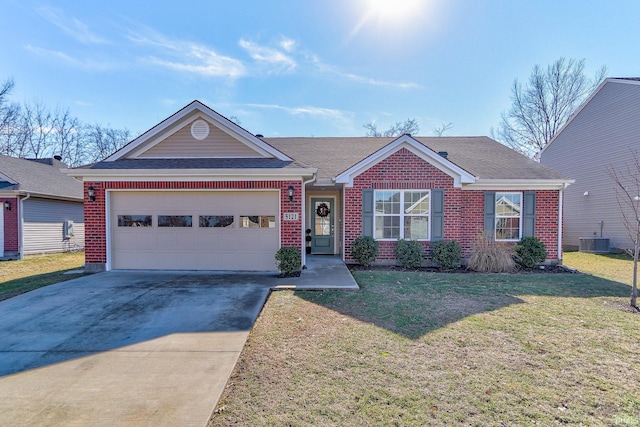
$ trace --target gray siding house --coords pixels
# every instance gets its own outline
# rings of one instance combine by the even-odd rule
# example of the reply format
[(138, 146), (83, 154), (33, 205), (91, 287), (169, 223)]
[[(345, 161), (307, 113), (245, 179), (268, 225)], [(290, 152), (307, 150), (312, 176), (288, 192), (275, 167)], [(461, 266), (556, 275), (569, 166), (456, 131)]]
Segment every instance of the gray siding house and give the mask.
[(67, 167), (57, 159), (45, 159), (29, 160), (0, 155), (0, 259), (18, 259), (30, 254), (51, 253), (84, 249), (84, 229), (83, 184), (79, 181), (64, 174), (59, 170)]
[(605, 237), (610, 239), (611, 248), (630, 249), (633, 244), (624, 225), (616, 196), (615, 182), (608, 172), (610, 167), (620, 171), (628, 165), (633, 152), (640, 152), (640, 78), (606, 78), (594, 92), (578, 109), (558, 133), (541, 152), (541, 163), (575, 179), (575, 183), (565, 190), (564, 201), (564, 244), (566, 249), (578, 248), (581, 238)]

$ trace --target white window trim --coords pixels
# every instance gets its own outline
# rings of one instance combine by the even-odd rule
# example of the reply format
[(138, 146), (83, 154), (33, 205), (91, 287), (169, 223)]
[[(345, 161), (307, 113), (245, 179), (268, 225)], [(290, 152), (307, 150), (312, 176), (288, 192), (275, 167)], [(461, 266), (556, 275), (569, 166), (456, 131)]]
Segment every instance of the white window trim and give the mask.
[[(422, 215), (411, 215), (405, 214), (403, 207), (404, 203), (405, 192), (427, 192), (429, 196), (429, 205), (427, 217), (428, 224), (427, 231), (427, 238), (421, 239), (413, 239), (419, 241), (431, 241), (431, 215), (432, 207), (431, 209), (432, 195), (430, 189), (375, 189), (373, 197), (373, 228), (374, 240), (379, 241), (397, 241), (405, 238), (404, 235), (404, 220), (405, 216), (411, 217), (414, 216), (424, 216)], [(400, 192), (400, 214), (384, 214), (378, 215), (375, 210), (376, 200), (376, 194), (379, 192)], [(391, 217), (400, 216), (400, 223), (399, 228), (400, 234), (400, 238), (375, 238), (376, 224), (378, 216), (387, 217)]]
[[(494, 240), (497, 242), (517, 242), (522, 239), (523, 227), (523, 208), (524, 198), (522, 192), (495, 192), (494, 208), (495, 212), (494, 225)], [(497, 239), (497, 224), (499, 219), (504, 218), (515, 218), (515, 216), (499, 216), (497, 208), (497, 202), (501, 196), (506, 195), (512, 195), (517, 193), (520, 197), (519, 231), (517, 239)]]

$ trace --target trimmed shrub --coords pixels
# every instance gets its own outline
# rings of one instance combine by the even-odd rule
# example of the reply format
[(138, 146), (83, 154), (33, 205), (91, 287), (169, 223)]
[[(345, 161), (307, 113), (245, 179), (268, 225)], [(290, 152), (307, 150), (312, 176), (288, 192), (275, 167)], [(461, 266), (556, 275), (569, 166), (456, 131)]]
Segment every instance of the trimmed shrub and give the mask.
[(513, 257), (513, 245), (497, 243), (491, 239), (487, 239), (483, 237), (477, 240), (476, 244), (467, 264), (467, 268), (479, 272), (493, 272), (497, 273), (508, 272), (512, 272), (516, 270), (516, 263)]
[(446, 270), (458, 268), (461, 264), (461, 255), (462, 253), (461, 248), (457, 241), (453, 240), (449, 241), (437, 241), (432, 243), (431, 259), (442, 269)]
[(368, 266), (372, 264), (375, 260), (378, 254), (378, 242), (371, 237), (360, 237), (353, 242), (352, 249), (352, 257), (360, 264), (364, 266)]
[(536, 237), (523, 237), (514, 248), (516, 262), (523, 268), (534, 268), (544, 262), (548, 254), (545, 244)]
[(395, 256), (400, 265), (406, 268), (417, 268), (421, 266), (424, 258), (424, 248), (420, 242), (413, 240), (406, 240), (402, 239), (397, 241), (394, 251)]
[(283, 275), (287, 276), (291, 276), (295, 273), (301, 271), (301, 256), (300, 252), (297, 248), (291, 247), (281, 247), (275, 254), (276, 264), (277, 268)]

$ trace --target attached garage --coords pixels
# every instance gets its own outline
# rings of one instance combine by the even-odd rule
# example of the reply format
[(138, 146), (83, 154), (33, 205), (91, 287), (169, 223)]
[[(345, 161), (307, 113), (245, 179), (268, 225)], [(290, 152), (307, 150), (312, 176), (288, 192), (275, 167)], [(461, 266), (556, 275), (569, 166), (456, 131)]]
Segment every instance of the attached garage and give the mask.
[(235, 270), (268, 271), (276, 269), (274, 255), (279, 247), (279, 191), (251, 191), (185, 191), (109, 191), (110, 264), (112, 269), (201, 270)]

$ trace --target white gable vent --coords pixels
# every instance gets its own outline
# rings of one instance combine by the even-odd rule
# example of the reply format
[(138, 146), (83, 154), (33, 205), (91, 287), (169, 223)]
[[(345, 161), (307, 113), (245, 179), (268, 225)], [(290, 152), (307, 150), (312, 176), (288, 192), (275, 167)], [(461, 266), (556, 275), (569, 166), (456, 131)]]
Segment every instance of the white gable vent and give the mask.
[(201, 119), (197, 119), (191, 126), (191, 133), (194, 138), (198, 140), (204, 140), (209, 134), (210, 129), (208, 123)]

